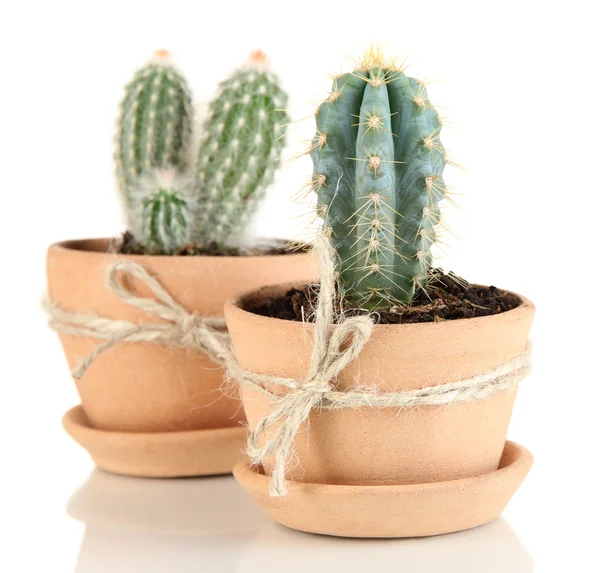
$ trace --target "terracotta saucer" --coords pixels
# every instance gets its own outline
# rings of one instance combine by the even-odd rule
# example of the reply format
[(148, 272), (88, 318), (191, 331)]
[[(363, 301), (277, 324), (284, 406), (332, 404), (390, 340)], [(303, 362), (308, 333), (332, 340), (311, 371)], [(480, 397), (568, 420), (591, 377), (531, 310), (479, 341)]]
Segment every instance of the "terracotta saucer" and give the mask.
[(68, 434), (88, 451), (96, 465), (103, 470), (119, 474), (142, 477), (183, 477), (226, 474), (231, 473), (234, 466), (242, 457), (242, 452), (246, 444), (246, 429), (240, 426), (236, 427), (205, 430), (152, 433), (137, 433), (99, 430), (91, 426), (81, 406), (76, 406), (68, 411), (63, 418), (63, 425)]
[(507, 441), (498, 470), (476, 477), (443, 482), (420, 484), (369, 486), (336, 485), (299, 482), (288, 482), (288, 494), (284, 497), (269, 497), (269, 478), (262, 472), (262, 468), (249, 467), (247, 460), (240, 461), (234, 468), (234, 476), (240, 484), (266, 511), (274, 520), (290, 528), (313, 533), (347, 537), (364, 537), (387, 538), (430, 536), (468, 529), (490, 522), (501, 514), (532, 466), (533, 456), (527, 449), (511, 441)]

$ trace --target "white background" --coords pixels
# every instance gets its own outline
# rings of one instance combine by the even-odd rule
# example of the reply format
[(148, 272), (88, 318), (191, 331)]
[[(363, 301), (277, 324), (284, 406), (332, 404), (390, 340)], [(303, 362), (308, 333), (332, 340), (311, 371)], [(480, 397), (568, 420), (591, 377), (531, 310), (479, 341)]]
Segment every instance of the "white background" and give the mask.
[[(599, 102), (598, 19), (593, 2), (572, 1), (463, 2), (459, 1), (299, 2), (68, 2), (6, 2), (0, 14), (0, 122), (2, 281), (1, 502), (0, 571), (79, 571), (176, 572), (189, 571), (509, 571), (585, 571), (597, 571), (598, 483), (595, 471), (598, 448), (598, 319)], [(474, 531), (422, 541), (362, 542), (319, 538), (275, 527), (227, 478), (173, 482), (134, 481), (96, 472), (69, 505), (69, 518), (64, 506), (93, 470), (87, 455), (62, 432), (59, 418), (78, 401), (56, 337), (45, 329), (38, 303), (45, 289), (44, 258), (48, 243), (68, 238), (115, 235), (123, 230), (111, 164), (112, 130), (122, 86), (156, 47), (169, 48), (189, 80), (199, 103), (209, 100), (216, 84), (256, 46), (266, 50), (291, 97), (290, 108), (295, 120), (310, 115), (313, 104), (324, 97), (329, 73), (347, 69), (347, 57), (357, 53), (373, 39), (413, 63), (410, 73), (436, 81), (429, 87), (431, 98), (458, 127), (442, 131), (443, 142), (468, 170), (447, 175), (460, 194), (461, 209), (447, 215), (455, 235), (440, 263), (471, 280), (509, 288), (530, 297), (539, 308), (534, 329), (535, 373), (521, 388), (509, 436), (530, 448), (536, 456), (535, 467), (500, 521)], [(285, 166), (256, 223), (261, 235), (300, 236), (306, 205), (294, 205), (289, 199), (310, 175), (311, 163), (306, 158)], [(315, 128), (309, 119), (290, 134), (291, 151), (299, 149)], [(146, 521), (139, 518), (139, 507), (146, 507)]]

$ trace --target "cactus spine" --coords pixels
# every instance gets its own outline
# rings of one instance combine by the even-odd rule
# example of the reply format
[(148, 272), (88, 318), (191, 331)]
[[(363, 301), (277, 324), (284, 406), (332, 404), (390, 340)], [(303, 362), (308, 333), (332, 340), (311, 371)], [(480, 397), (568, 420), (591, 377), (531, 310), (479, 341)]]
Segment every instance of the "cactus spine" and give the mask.
[(192, 117), (191, 97), (187, 82), (171, 63), (168, 52), (159, 49), (150, 63), (138, 71), (132, 81), (126, 86), (118, 123), (115, 158), (120, 189), (124, 199), (129, 227), (142, 244), (152, 251), (170, 253), (187, 241), (189, 233), (189, 200), (185, 185), (179, 185), (187, 169)]
[(209, 117), (205, 125), (205, 136), (199, 150), (195, 187), (197, 196), (196, 219), (194, 241), (206, 244), (213, 242), (225, 244), (233, 231), (253, 214), (264, 194), (266, 187), (272, 182), (284, 146), (285, 126), (288, 122), (285, 109), (287, 97), (280, 87), (277, 77), (266, 69), (266, 57), (261, 51), (252, 52), (249, 63), (236, 71), (220, 85), (218, 96), (210, 105)]
[(440, 141), (441, 124), (437, 113), (430, 103), (425, 86), (382, 57), (380, 52), (371, 50), (353, 72), (335, 78), (330, 96), (320, 105), (316, 117), (317, 131), (310, 148), (314, 165), (313, 186), (318, 195), (318, 209), (338, 256), (339, 285), (342, 297), (347, 304), (373, 310), (385, 310), (396, 304), (410, 303), (417, 289), (426, 285), (431, 264), (431, 248), (436, 239), (436, 227), (440, 218), (439, 202), (444, 198), (446, 191), (442, 176), (446, 160), (445, 150)]

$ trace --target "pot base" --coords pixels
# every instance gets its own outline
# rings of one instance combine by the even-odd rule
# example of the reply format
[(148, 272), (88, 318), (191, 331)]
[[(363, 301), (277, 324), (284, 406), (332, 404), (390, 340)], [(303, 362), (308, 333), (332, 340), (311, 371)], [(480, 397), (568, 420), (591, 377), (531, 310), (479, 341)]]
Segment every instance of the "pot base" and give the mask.
[(241, 459), (246, 443), (246, 429), (242, 426), (205, 430), (145, 433), (106, 431), (92, 427), (81, 405), (69, 410), (63, 417), (63, 425), (68, 434), (78, 443), (87, 450), (98, 467), (111, 473), (141, 477), (165, 478), (216, 475), (231, 473), (234, 466)]
[(490, 522), (500, 515), (524, 479), (533, 463), (533, 456), (527, 449), (508, 440), (497, 471), (475, 477), (450, 481), (424, 484), (367, 486), (336, 485), (299, 482), (288, 482), (288, 494), (284, 497), (270, 497), (269, 492), (269, 477), (262, 473), (262, 468), (250, 467), (247, 460), (240, 461), (234, 468), (234, 476), (240, 484), (266, 511), (274, 520), (290, 528), (312, 533), (346, 537), (392, 538), (430, 536), (468, 529)]

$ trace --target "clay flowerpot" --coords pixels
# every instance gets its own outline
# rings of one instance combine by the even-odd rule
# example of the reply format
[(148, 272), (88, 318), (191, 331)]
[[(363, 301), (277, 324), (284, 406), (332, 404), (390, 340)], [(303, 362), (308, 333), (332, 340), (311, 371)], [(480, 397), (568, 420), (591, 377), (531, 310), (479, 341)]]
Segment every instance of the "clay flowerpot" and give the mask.
[[(314, 411), (296, 436), (293, 458), (286, 467), (286, 477), (291, 483), (289, 498), (268, 498), (266, 479), (260, 473), (270, 474), (275, 457), (266, 460), (262, 468), (252, 469), (241, 463), (235, 474), (249, 492), (262, 502), (276, 519), (289, 526), (314, 532), (356, 536), (388, 536), (427, 535), (467, 528), (489, 521), (500, 513), (528, 471), (532, 458), (525, 448), (505, 442), (516, 390), (497, 393), (486, 399), (443, 406), (426, 406), (405, 409), (364, 407)], [(526, 349), (534, 312), (533, 304), (521, 296), (521, 304), (509, 312), (483, 317), (422, 324), (378, 325), (357, 359), (335, 381), (337, 391), (362, 387), (375, 387), (379, 393), (426, 387), (465, 379), (493, 369)], [(237, 297), (225, 305), (225, 314), (237, 360), (243, 368), (259, 373), (300, 379), (307, 374), (313, 343), (314, 325), (256, 315), (247, 310), (272, 297), (283, 295), (290, 284), (262, 288)], [(399, 502), (398, 515), (365, 515), (363, 505), (359, 516), (351, 507), (338, 507), (337, 518), (332, 521), (335, 503), (343, 504), (357, 496), (363, 499), (384, 494), (388, 509), (393, 501)], [(242, 400), (251, 430), (270, 411), (271, 403), (263, 396), (242, 386)], [(461, 497), (466, 514), (461, 518), (456, 507), (443, 502), (471, 491), (470, 503)], [(308, 515), (292, 505), (303, 496), (315, 503)], [(487, 511), (483, 494), (495, 498), (494, 511)], [(451, 506), (455, 519), (447, 512)]]
[[(243, 444), (244, 432), (239, 423), (244, 417), (236, 392), (221, 393), (223, 370), (202, 352), (149, 343), (120, 343), (98, 356), (76, 385), (83, 405), (68, 412), (63, 421), (70, 434), (87, 448), (100, 467), (120, 473), (150, 476), (198, 475), (230, 472)], [(64, 310), (131, 322), (137, 324), (160, 323), (161, 319), (128, 305), (108, 290), (105, 283), (107, 267), (123, 259), (138, 263), (164, 287), (174, 300), (188, 311), (203, 316), (222, 316), (224, 301), (240, 290), (289, 279), (309, 278), (315, 273), (309, 255), (305, 253), (259, 256), (167, 256), (121, 255), (108, 252), (109, 241), (105, 238), (56, 243), (49, 248), (47, 260), (48, 287), (51, 300)], [(91, 338), (61, 334), (60, 338), (71, 370), (102, 341)], [(153, 296), (146, 286), (128, 276), (129, 286), (140, 296)], [(204, 446), (206, 455), (200, 455), (197, 449)]]

